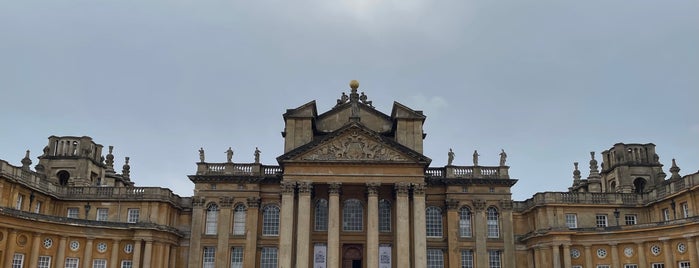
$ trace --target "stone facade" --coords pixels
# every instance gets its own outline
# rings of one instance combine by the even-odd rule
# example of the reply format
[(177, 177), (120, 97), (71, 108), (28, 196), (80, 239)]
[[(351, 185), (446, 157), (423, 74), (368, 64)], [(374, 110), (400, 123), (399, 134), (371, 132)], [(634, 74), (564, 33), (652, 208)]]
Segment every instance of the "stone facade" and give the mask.
[(498, 166), (479, 166), (476, 151), (473, 166), (430, 166), (432, 160), (423, 154), (425, 114), (395, 102), (390, 115), (376, 110), (354, 80), (348, 95), (343, 92), (335, 107), (318, 115), (315, 100), (284, 113), (284, 151), (277, 159), (278, 165), (263, 165), (257, 151), (254, 163), (240, 163), (229, 160), (222, 163), (206, 162), (203, 148), (194, 175), (187, 176), (195, 185), (193, 197), (179, 197), (166, 188), (135, 187), (130, 177), (128, 159), (119, 174), (114, 168), (113, 146), (103, 158), (103, 147), (88, 137), (51, 137), (33, 170), (29, 151), (18, 167), (0, 159), (0, 264), (4, 267), (132, 267), (143, 268), (190, 267), (494, 267), (548, 267), (645, 268), (698, 266), (699, 234), (697, 192), (699, 173), (681, 176), (674, 160), (667, 180), (653, 144), (617, 144), (602, 153), (598, 161), (592, 152), (586, 179), (575, 162), (572, 185), (567, 192), (541, 192), (524, 201), (512, 201), (510, 189), (518, 181), (510, 178), (504, 150)]

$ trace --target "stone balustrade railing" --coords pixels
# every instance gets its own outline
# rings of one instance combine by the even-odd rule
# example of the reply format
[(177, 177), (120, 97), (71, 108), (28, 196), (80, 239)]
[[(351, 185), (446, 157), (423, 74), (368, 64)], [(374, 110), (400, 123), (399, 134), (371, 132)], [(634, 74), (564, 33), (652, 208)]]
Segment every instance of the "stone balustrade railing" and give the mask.
[(493, 167), (479, 166), (445, 166), (447, 167), (432, 168), (428, 168), (425, 173), (428, 176), (435, 178), (486, 178), (509, 179), (509, 173), (508, 175), (509, 166), (497, 166)]
[(258, 163), (208, 163), (205, 162), (201, 163), (197, 163), (197, 175), (224, 175), (247, 176), (276, 176), (282, 172), (282, 168), (278, 166), (265, 166)]
[(536, 193), (533, 197), (523, 201), (516, 201), (514, 204), (515, 211), (524, 211), (536, 206), (548, 204), (569, 204), (573, 203), (580, 204), (595, 204), (615, 206), (634, 205), (646, 205), (652, 202), (657, 202), (671, 197), (680, 192), (699, 184), (699, 174), (692, 174), (676, 180), (666, 180), (664, 184), (660, 185), (649, 192), (641, 194), (631, 193), (600, 193), (578, 192), (550, 192)]
[(174, 193), (169, 189), (157, 187), (101, 187), (97, 186), (87, 187), (72, 187), (61, 186), (48, 181), (40, 174), (20, 167), (13, 166), (0, 159), (0, 177), (4, 177), (16, 180), (17, 182), (35, 190), (60, 199), (79, 200), (104, 200), (113, 199), (130, 200), (165, 201), (179, 207), (183, 206), (182, 198)]

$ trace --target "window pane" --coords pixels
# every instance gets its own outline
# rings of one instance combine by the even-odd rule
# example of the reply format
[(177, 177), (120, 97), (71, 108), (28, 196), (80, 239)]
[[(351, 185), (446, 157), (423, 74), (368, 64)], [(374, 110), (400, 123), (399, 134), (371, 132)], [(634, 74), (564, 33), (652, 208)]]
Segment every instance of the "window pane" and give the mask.
[(234, 235), (245, 235), (246, 210), (245, 206), (241, 204), (240, 204), (235, 207), (234, 212), (234, 218), (233, 231)]
[(490, 207), (487, 211), (487, 233), (489, 238), (498, 238), (499, 236), (499, 216), (497, 211), (494, 207)]
[(343, 211), (343, 231), (362, 231), (363, 227), (363, 208), (360, 201), (356, 199), (350, 199), (345, 201)]
[(461, 253), (461, 268), (473, 268), (473, 251), (471, 250), (462, 250)]
[(215, 235), (217, 232), (217, 222), (218, 218), (219, 208), (217, 204), (212, 203), (207, 207), (206, 218), (205, 230), (205, 234), (210, 235)]
[(379, 231), (382, 232), (390, 232), (391, 230), (391, 204), (388, 200), (382, 199), (379, 202)]
[(315, 219), (314, 230), (317, 231), (327, 231), (328, 225), (328, 204), (327, 200), (323, 199), (321, 199), (317, 201), (315, 208), (315, 212), (314, 221)]
[(215, 247), (204, 247), (203, 254), (203, 268), (214, 268), (215, 266), (215, 251), (216, 251)]
[(427, 249), (427, 268), (443, 268), (444, 266), (444, 260), (443, 253), (441, 249)]
[(489, 267), (492, 268), (501, 268), (501, 258), (500, 251), (498, 250), (490, 250), (488, 251), (489, 255)]
[(441, 209), (437, 207), (428, 207), (426, 210), (426, 237), (442, 237), (442, 216)]
[(128, 209), (127, 222), (130, 223), (137, 223), (139, 219), (140, 213), (139, 209), (135, 208), (131, 208), (133, 209)]
[(233, 247), (231, 250), (231, 268), (242, 268), (243, 262), (243, 248), (241, 247)]
[(261, 252), (260, 263), (260, 267), (263, 268), (277, 268), (277, 248), (269, 247), (263, 247)]
[(15, 253), (12, 260), (12, 268), (23, 268), (24, 255), (19, 253)]
[(133, 266), (133, 265), (131, 260), (123, 260), (121, 263), (121, 268), (132, 268)]
[(94, 259), (92, 268), (106, 268), (106, 260), (104, 259)]
[(471, 213), (469, 208), (467, 207), (462, 207), (460, 210), (460, 219), (459, 223), (460, 235), (462, 237), (470, 237), (472, 236), (471, 223)]
[(79, 260), (78, 258), (66, 258), (64, 267), (67, 268), (78, 268)]
[(38, 268), (50, 268), (51, 264), (51, 256), (39, 256), (38, 263)]
[(275, 236), (279, 234), (279, 208), (275, 205), (269, 205), (265, 207), (263, 214), (263, 227), (262, 234), (266, 236)]

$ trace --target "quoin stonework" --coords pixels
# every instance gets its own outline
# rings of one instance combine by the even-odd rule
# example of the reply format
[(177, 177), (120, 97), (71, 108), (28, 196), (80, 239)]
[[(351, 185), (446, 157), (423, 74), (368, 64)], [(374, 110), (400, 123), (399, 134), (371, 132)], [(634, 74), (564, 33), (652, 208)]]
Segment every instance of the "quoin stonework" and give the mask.
[(284, 113), (284, 152), (277, 152), (277, 164), (260, 164), (260, 151), (256, 149), (254, 160), (244, 163), (233, 161), (234, 151), (228, 147), (226, 162), (207, 162), (205, 148), (199, 148), (200, 161), (192, 165), (192, 175), (187, 176), (194, 184), (194, 196), (181, 197), (164, 188), (134, 186), (128, 156), (120, 171), (114, 165), (114, 148), (101, 145), (86, 136), (50, 136), (35, 165), (29, 150), (17, 166), (0, 159), (0, 261), (2, 267), (79, 268), (184, 268), (273, 267), (356, 268), (423, 267), (536, 268), (633, 268), (698, 267), (699, 233), (699, 173), (682, 176), (674, 159), (666, 175), (653, 144), (615, 144), (600, 153), (590, 152), (589, 163), (573, 163), (570, 189), (565, 192), (541, 192), (522, 202), (511, 200), (511, 187), (518, 181), (510, 177), (506, 151), (501, 151), (498, 165), (480, 165), (478, 151), (473, 151), (473, 165), (463, 166), (453, 165), (454, 151), (448, 150), (448, 165), (436, 166), (423, 152), (425, 114), (395, 102), (389, 114), (376, 109), (355, 80), (347, 93), (341, 93), (332, 109), (319, 114), (314, 100)]

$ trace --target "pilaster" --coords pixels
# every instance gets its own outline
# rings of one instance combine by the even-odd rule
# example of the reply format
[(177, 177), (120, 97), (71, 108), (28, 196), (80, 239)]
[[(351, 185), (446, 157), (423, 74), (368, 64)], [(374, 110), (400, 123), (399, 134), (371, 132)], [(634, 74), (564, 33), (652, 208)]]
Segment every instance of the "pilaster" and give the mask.
[(329, 198), (328, 221), (328, 227), (327, 262), (327, 268), (339, 268), (340, 266), (339, 232), (340, 220), (339, 213), (340, 209), (339, 202), (339, 198), (341, 187), (341, 183), (331, 183), (329, 186)]
[(552, 250), (551, 259), (552, 257), (553, 268), (561, 268), (561, 264), (560, 259), (561, 261), (560, 250), (560, 245), (556, 244), (551, 246)]
[(367, 239), (366, 237), (367, 245), (367, 268), (378, 268), (379, 262), (379, 250), (378, 213), (378, 199), (380, 183), (367, 183)]
[(618, 247), (617, 243), (611, 243), (610, 246), (611, 246), (612, 264), (612, 268), (620, 268), (620, 261), (618, 251)]
[(245, 268), (255, 268), (256, 266), (257, 243), (258, 223), (258, 219), (260, 202), (260, 198), (256, 196), (252, 197), (248, 197), (247, 200), (246, 231), (246, 240), (245, 244), (243, 260)]
[(83, 267), (84, 268), (90, 268), (92, 265), (92, 253), (93, 249), (92, 249), (94, 241), (94, 238), (89, 237), (84, 248), (84, 256), (82, 261)]
[[(192, 201), (192, 219), (191, 236), (189, 248), (188, 263), (188, 267), (198, 267), (201, 263), (202, 248), (201, 247), (201, 238), (203, 230), (202, 227), (202, 223), (205, 222), (204, 215), (204, 208), (205, 200), (204, 198), (195, 196)], [(139, 268), (135, 266), (140, 262), (134, 259), (134, 268)]]
[(690, 265), (691, 267), (695, 267), (699, 266), (698, 260), (697, 249), (696, 245), (695, 238), (691, 236), (687, 237), (686, 236), (687, 251), (689, 254)]
[[(142, 240), (138, 239), (134, 241), (133, 258), (133, 262), (132, 260), (133, 267), (131, 268), (135, 268), (146, 267), (141, 265), (141, 256)], [(190, 266), (193, 267), (199, 267), (197, 266)], [(190, 260), (192, 256), (190, 255)]]
[(586, 267), (593, 267), (592, 264), (592, 260), (591, 245), (584, 245), (585, 266)]
[(39, 233), (34, 233), (32, 238), (31, 251), (29, 262), (29, 267), (37, 267), (38, 265), (38, 259), (41, 241), (41, 234)]
[(670, 267), (674, 267), (674, 258), (671, 245), (669, 239), (665, 238), (667, 239), (661, 239), (661, 240), (663, 244), (663, 255), (665, 256), (665, 260), (666, 266)]
[(120, 241), (115, 239), (115, 240), (112, 241), (111, 251), (110, 262), (110, 266), (108, 267), (119, 267), (119, 256), (120, 244), (119, 246)]
[(635, 245), (637, 245), (637, 249), (639, 264), (639, 268), (647, 268), (646, 252), (645, 251), (643, 242), (639, 242)]
[(215, 266), (218, 268), (226, 268), (230, 265), (228, 257), (229, 246), (228, 245), (229, 237), (231, 230), (231, 212), (233, 200), (231, 197), (223, 196), (225, 197), (220, 197), (219, 204), (220, 204), (220, 208), (217, 226), (217, 242), (215, 262)]
[(512, 200), (500, 200), (500, 215), (502, 222), (502, 234), (504, 246), (504, 252), (503, 263), (505, 268), (515, 268), (515, 261), (513, 257), (506, 257), (509, 256), (515, 256), (514, 243), (514, 232), (512, 214), (513, 205)]
[[(65, 254), (67, 239), (67, 237), (63, 236), (62, 235), (59, 241), (59, 245), (56, 259), (57, 259), (55, 268), (64, 268), (65, 263), (64, 262), (65, 258)], [(139, 267), (134, 267), (137, 268)]]
[(566, 267), (572, 267), (572, 263), (570, 253), (570, 245), (568, 244), (563, 244), (563, 262), (564, 260), (563, 266)]
[(415, 268), (425, 268), (427, 264), (426, 257), (426, 217), (425, 212), (426, 208), (425, 199), (425, 184), (413, 184), (413, 232), (414, 248), (413, 257), (414, 259), (413, 264)]
[(396, 250), (396, 267), (410, 267), (411, 259), (407, 256), (411, 256), (410, 249), (410, 239), (409, 235), (410, 229), (409, 217), (410, 213), (409, 208), (409, 184), (401, 182), (395, 185), (396, 197), (396, 230), (395, 234)]
[(11, 267), (13, 258), (14, 251), (12, 250), (15, 246), (17, 238), (17, 230), (12, 229), (8, 231), (8, 237), (6, 241), (5, 252), (4, 261), (5, 259), (5, 267)]
[(279, 242), (279, 267), (292, 267), (293, 251), (293, 246), (294, 214), (295, 192), (296, 182), (282, 181), (281, 183), (281, 199), (280, 226), (279, 233), (280, 231)]
[[(486, 217), (485, 210), (486, 204), (484, 200), (473, 200), (473, 205), (475, 213), (473, 217), (475, 221), (474, 230), (473, 234), (476, 240), (476, 257), (477, 255), (476, 263), (477, 263), (476, 267), (489, 267), (487, 248), (487, 230)], [(537, 255), (539, 256), (539, 261), (541, 261), (540, 251), (537, 251)], [(538, 246), (536, 250), (540, 250)]]
[(460, 237), (459, 228), (459, 223), (460, 219), (459, 214), (459, 204), (458, 200), (448, 199), (445, 201), (447, 209), (447, 222), (446, 220), (447, 227), (448, 249), (447, 253), (448, 263), (451, 267), (452, 266), (460, 265), (461, 261), (460, 251), (458, 243), (458, 237)]
[(310, 236), (311, 202), (311, 198), (312, 182), (298, 182), (298, 208), (296, 240), (296, 267), (309, 267)]

